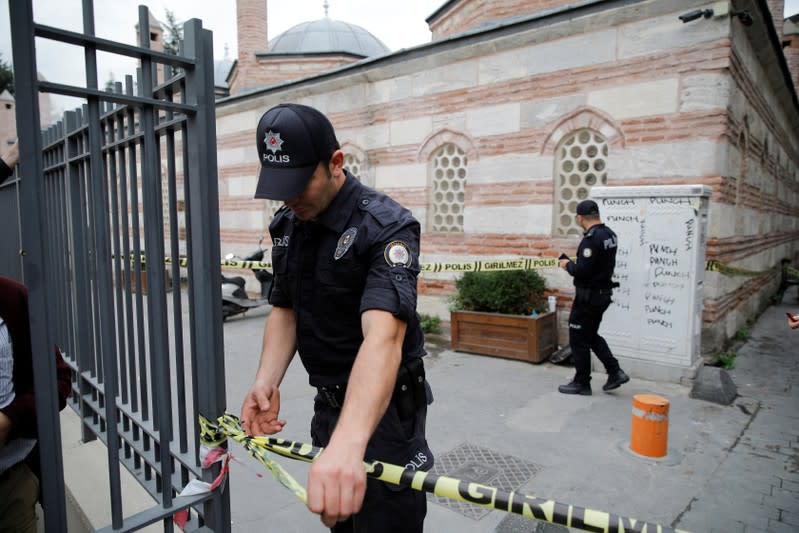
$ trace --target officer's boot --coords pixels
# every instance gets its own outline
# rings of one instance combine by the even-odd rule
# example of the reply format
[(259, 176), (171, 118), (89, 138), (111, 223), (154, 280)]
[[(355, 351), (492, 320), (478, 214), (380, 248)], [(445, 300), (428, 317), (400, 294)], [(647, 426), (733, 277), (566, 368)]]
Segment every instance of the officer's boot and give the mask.
[(584, 384), (573, 380), (568, 384), (559, 386), (558, 389), (560, 393), (567, 394), (588, 395), (592, 395), (592, 392), (590, 384)]
[(629, 376), (622, 370), (618, 368), (618, 370), (609, 374), (607, 382), (603, 386), (603, 391), (608, 391), (613, 390), (619, 387), (630, 380)]

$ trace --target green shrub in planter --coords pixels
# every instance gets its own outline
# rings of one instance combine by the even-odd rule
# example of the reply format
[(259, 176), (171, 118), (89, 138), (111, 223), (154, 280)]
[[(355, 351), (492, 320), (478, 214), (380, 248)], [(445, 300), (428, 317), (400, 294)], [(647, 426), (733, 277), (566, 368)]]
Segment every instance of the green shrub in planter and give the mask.
[(420, 313), (420, 325), (424, 334), (441, 334), (441, 320), (438, 316)]
[(453, 309), (470, 311), (489, 312), (518, 315), (528, 315), (535, 311), (539, 313), (547, 312), (547, 304), (544, 298), (545, 281), (543, 277), (534, 270), (513, 270), (507, 271), (468, 272), (456, 281), (457, 294), (453, 297)]

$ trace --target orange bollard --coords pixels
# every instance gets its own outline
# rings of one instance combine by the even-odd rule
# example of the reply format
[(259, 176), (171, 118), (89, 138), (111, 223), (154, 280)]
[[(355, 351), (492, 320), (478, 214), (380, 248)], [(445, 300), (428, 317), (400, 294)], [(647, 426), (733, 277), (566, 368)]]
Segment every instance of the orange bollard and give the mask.
[(638, 454), (650, 457), (663, 457), (667, 454), (669, 401), (661, 396), (650, 394), (633, 395), (632, 417), (630, 449)]

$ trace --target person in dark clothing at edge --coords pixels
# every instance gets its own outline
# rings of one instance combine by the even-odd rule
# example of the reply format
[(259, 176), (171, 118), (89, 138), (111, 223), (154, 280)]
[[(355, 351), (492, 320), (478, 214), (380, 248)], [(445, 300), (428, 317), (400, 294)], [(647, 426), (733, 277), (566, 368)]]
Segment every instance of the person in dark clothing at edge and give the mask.
[(317, 388), (311, 430), (312, 444), (326, 448), (311, 467), (308, 478), (308, 506), (332, 532), (422, 532), (427, 509), (425, 493), (366, 478), (363, 461), (376, 459), (427, 472), (434, 463), (425, 435), (426, 414), (433, 395), (423, 373), (424, 339), (416, 309), (419, 262), (420, 225), (409, 211), (387, 196), (364, 185), (343, 167), (344, 157), (329, 119), (316, 109), (288, 102), (269, 109), (258, 122), (256, 139), (261, 168), (255, 197), (284, 201), (270, 225), (274, 282), (269, 298), (273, 308), (265, 326), (259, 369), (240, 409), (243, 428), (251, 435), (273, 434), (282, 430), (286, 421), (279, 418), (280, 384), (296, 350), (309, 376), (310, 385)]
[(618, 361), (612, 354), (604, 338), (597, 333), (602, 317), (611, 302), (612, 289), (619, 285), (611, 280), (614, 271), (617, 248), (617, 235), (601, 221), (598, 206), (593, 200), (584, 200), (578, 204), (576, 211), (577, 222), (584, 229), (584, 235), (578, 247), (576, 264), (562, 253), (559, 266), (574, 277), (575, 295), (569, 319), (569, 340), (575, 367), (575, 378), (568, 384), (559, 386), (559, 392), (569, 394), (592, 395), (590, 350), (593, 350), (605, 368), (608, 375), (607, 381), (603, 387), (604, 391), (614, 390), (630, 380), (627, 374), (621, 369)]
[(0, 157), (0, 185), (13, 174), (14, 167), (16, 166), (19, 156), (18, 144), (15, 142), (8, 151), (8, 152)]
[[(35, 405), (32, 346), (28, 307), (28, 290), (24, 285), (10, 278), (0, 276), (0, 531), (36, 532), (35, 504), (39, 496), (39, 476), (40, 470), (37, 440), (37, 416)], [(72, 371), (62, 358), (60, 350), (56, 347), (55, 351), (59, 409), (63, 409), (71, 389)]]

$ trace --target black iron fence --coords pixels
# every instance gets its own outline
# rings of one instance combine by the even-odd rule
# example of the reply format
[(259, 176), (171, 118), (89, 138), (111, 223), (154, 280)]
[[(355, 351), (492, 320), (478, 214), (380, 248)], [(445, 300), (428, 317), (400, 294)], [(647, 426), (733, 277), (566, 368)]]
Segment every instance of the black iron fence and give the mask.
[[(148, 8), (138, 8), (140, 48), (94, 37), (93, 2), (83, 0), (84, 33), (80, 34), (34, 23), (31, 2), (10, 2), (21, 180), (0, 190), (0, 201), (4, 219), (15, 223), (0, 225), (0, 244), (5, 257), (4, 272), (13, 276), (15, 263), (29, 290), (33, 353), (50, 353), (45, 347), (59, 344), (76, 373), (71, 404), (82, 419), (84, 440), (99, 438), (106, 444), (111, 498), (111, 522), (107, 531), (130, 531), (161, 521), (166, 532), (173, 530), (172, 514), (181, 509), (192, 509), (189, 529), (230, 531), (229, 493), (225, 490), (186, 498), (175, 496), (193, 477), (211, 482), (219, 468), (202, 469), (198, 460), (197, 413), (216, 419), (226, 406), (220, 291), (220, 263), (213, 78), (212, 37), (197, 19), (186, 22), (180, 56), (151, 51)], [(34, 360), (37, 411), (42, 455), (42, 493), (47, 531), (66, 531), (64, 484), (54, 363), (50, 357)], [(85, 88), (38, 81), (34, 36), (84, 47), (87, 78)], [(130, 76), (109, 91), (98, 90), (96, 55), (98, 50), (136, 58), (141, 62), (135, 80)], [(38, 91), (81, 97), (87, 103), (42, 133), (39, 125)], [(155, 499), (152, 509), (126, 516), (120, 481), (120, 466), (126, 467)], [(189, 257), (188, 266), (181, 271), (179, 256)], [(147, 264), (132, 260), (146, 252)]]

